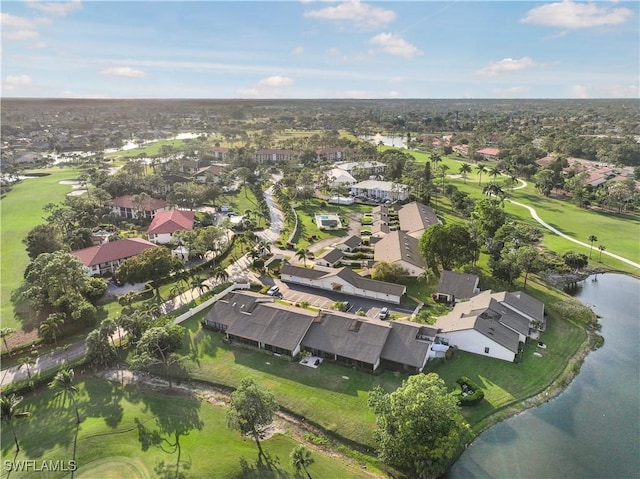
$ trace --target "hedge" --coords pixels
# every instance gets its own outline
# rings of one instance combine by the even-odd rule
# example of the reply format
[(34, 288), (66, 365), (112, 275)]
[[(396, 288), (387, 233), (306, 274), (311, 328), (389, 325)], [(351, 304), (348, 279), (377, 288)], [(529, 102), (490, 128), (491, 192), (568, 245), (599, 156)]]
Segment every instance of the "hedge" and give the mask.
[[(456, 380), (456, 383), (460, 385), (461, 389), (458, 398), (462, 406), (470, 406), (474, 405), (483, 400), (484, 396), (484, 393), (482, 389), (474, 383), (466, 376), (463, 376)], [(465, 385), (474, 392), (473, 394), (464, 396), (462, 393)]]

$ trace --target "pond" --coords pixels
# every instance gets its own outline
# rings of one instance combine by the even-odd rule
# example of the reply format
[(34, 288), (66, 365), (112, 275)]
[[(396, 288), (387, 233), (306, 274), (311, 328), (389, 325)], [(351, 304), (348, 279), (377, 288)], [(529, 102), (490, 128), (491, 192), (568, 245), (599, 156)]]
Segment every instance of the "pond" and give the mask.
[(605, 339), (604, 346), (587, 357), (578, 376), (560, 396), (550, 402), (494, 426), (481, 434), (454, 465), (446, 477), (453, 478), (622, 478), (640, 477), (640, 280), (620, 274), (606, 274), (589, 278), (581, 283), (573, 295), (601, 315), (602, 333)]

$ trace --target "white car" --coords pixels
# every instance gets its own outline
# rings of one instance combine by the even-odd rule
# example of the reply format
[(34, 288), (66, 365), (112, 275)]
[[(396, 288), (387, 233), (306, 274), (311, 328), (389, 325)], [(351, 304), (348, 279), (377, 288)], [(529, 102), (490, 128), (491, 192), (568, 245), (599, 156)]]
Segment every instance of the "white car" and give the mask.
[(274, 296), (279, 292), (279, 288), (277, 285), (273, 285), (267, 292), (267, 295)]

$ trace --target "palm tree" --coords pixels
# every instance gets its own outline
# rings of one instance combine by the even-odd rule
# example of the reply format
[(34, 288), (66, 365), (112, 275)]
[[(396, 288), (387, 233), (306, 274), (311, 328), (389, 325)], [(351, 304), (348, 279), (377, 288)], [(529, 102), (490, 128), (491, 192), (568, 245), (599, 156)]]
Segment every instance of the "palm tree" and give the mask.
[(460, 172), (463, 178), (465, 184), (466, 184), (467, 174), (471, 172), (472, 170), (471, 164), (463, 163), (460, 168)]
[(599, 262), (601, 262), (602, 252), (607, 249), (606, 248), (604, 245), (601, 245), (598, 247), (599, 251)]
[(497, 167), (492, 167), (488, 172), (489, 175), (493, 177), (493, 183), (495, 186), (496, 182), (496, 179), (501, 173), (500, 169)]
[(16, 446), (16, 452), (20, 452), (20, 448), (13, 424), (13, 419), (26, 417), (31, 414), (28, 412), (18, 412), (17, 408), (23, 398), (12, 393), (10, 396), (2, 396), (0, 400), (0, 409), (1, 419), (7, 423), (10, 427), (13, 435)]
[(28, 356), (27, 356), (20, 358), (18, 361), (19, 366), (18, 369), (22, 369), (22, 367), (25, 367), (27, 372), (29, 382), (30, 380), (31, 382), (31, 367), (35, 365), (36, 361), (34, 357)]
[(55, 345), (57, 346), (57, 337), (60, 332), (60, 328), (65, 321), (65, 315), (62, 313), (51, 313), (40, 325), (39, 330), (42, 336), (50, 340), (52, 339)]
[(213, 273), (212, 275), (214, 279), (219, 281), (222, 283), (226, 282), (228, 280), (229, 276), (224, 267), (220, 265), (219, 265), (214, 268)]
[(68, 396), (73, 404), (75, 409), (77, 422), (79, 425), (80, 421), (80, 418), (76, 399), (75, 395), (78, 393), (78, 389), (73, 385), (74, 375), (73, 369), (69, 368), (60, 370), (55, 376), (51, 383), (49, 383), (49, 388), (53, 390), (57, 390), (55, 396), (61, 395)]
[(9, 347), (7, 343), (7, 338), (15, 334), (16, 330), (16, 329), (8, 327), (6, 327), (0, 329), (0, 337), (2, 340), (5, 347), (6, 351), (9, 351)]
[(306, 261), (309, 254), (309, 250), (306, 248), (302, 248), (298, 249), (295, 255), (295, 257), (299, 260), (303, 260), (304, 265), (306, 268)]
[(312, 479), (312, 477), (306, 468), (312, 464), (313, 464), (314, 460), (311, 456), (311, 451), (306, 448), (303, 444), (299, 444), (299, 445), (293, 448), (290, 454), (291, 465), (296, 468), (296, 473), (300, 473), (301, 468), (307, 474), (308, 479)]
[(209, 284), (207, 282), (207, 278), (200, 278), (196, 276), (194, 276), (191, 280), (190, 287), (199, 291), (200, 296), (202, 296), (203, 295), (205, 290), (209, 290), (210, 288)]
[(478, 171), (479, 179), (479, 183), (477, 184), (481, 185), (481, 179), (482, 173), (486, 172), (487, 170), (484, 164), (480, 163), (476, 166), (476, 170)]
[(590, 253), (589, 258), (591, 258), (591, 255), (593, 247), (593, 243), (598, 241), (598, 240), (597, 236), (593, 235), (591, 235), (588, 237), (588, 241), (590, 241), (591, 245)]

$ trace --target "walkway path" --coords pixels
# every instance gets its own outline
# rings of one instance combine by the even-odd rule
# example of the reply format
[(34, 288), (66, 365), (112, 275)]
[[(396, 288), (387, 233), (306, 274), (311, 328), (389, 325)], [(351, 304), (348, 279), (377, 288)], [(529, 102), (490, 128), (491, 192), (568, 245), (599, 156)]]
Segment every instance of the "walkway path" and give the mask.
[[(591, 248), (590, 244), (578, 240), (562, 232), (550, 225), (540, 218), (536, 211), (533, 207), (508, 199), (506, 201), (518, 206), (524, 207), (529, 211), (533, 219), (545, 228), (563, 238), (587, 248)], [(640, 264), (634, 262), (619, 255), (604, 250), (601, 253), (625, 263), (636, 268), (640, 268)], [(519, 179), (521, 185), (513, 189), (515, 190), (524, 188), (528, 185), (526, 181)]]

